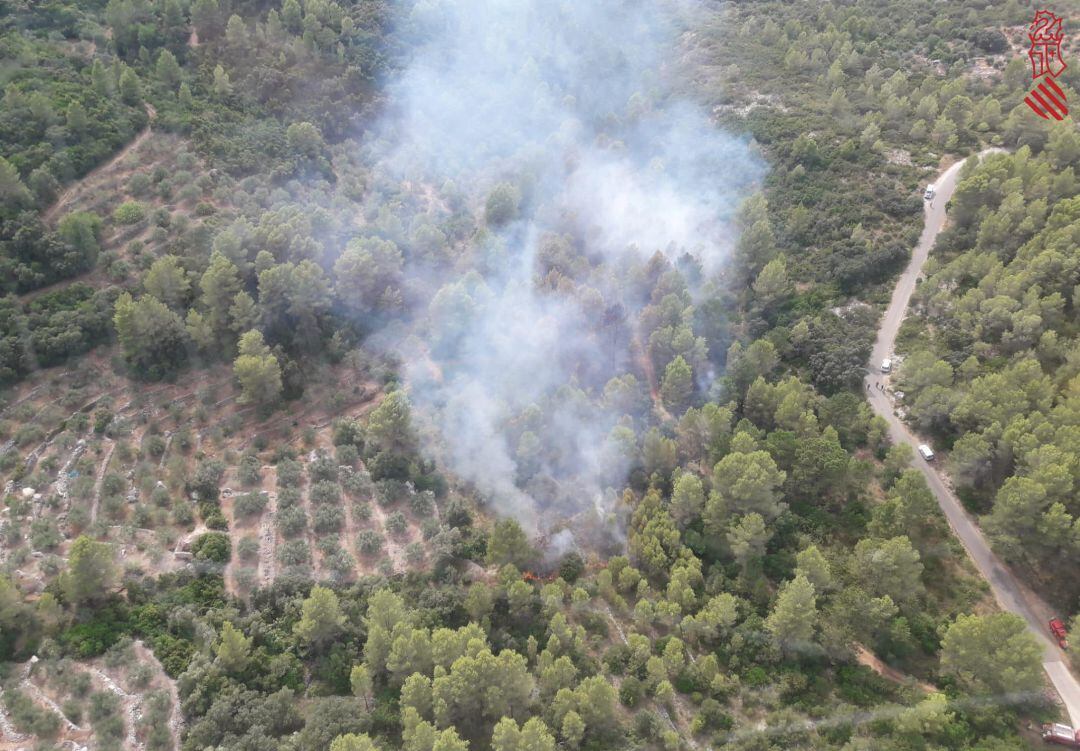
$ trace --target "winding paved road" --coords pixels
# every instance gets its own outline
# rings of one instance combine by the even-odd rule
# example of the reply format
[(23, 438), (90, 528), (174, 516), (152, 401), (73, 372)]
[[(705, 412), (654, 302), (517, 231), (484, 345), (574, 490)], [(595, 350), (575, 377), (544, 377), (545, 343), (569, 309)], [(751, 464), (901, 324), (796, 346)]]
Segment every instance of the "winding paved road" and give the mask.
[[(919, 456), (916, 449), (913, 465), (923, 473), (952, 529), (987, 582), (1002, 609), (1022, 616), (1043, 647), (1043, 667), (1063, 701), (1074, 728), (1080, 726), (1080, 684), (1071, 672), (1064, 654), (1048, 635), (1047, 622), (1053, 614), (1048, 605), (1023, 585), (994, 553), (976, 523), (968, 514), (941, 475)], [(962, 162), (958, 162), (943, 172), (936, 182), (936, 197), (925, 205), (925, 226), (910, 262), (897, 284), (889, 306), (880, 324), (867, 378), (869, 400), (873, 410), (887, 421), (892, 441), (908, 443), (915, 450), (920, 441), (894, 412), (894, 406), (885, 390), (877, 388), (888, 380), (879, 373), (880, 362), (891, 355), (897, 334), (923, 266), (938, 234), (945, 224), (945, 208), (954, 191)], [(980, 155), (1000, 150), (990, 149)]]

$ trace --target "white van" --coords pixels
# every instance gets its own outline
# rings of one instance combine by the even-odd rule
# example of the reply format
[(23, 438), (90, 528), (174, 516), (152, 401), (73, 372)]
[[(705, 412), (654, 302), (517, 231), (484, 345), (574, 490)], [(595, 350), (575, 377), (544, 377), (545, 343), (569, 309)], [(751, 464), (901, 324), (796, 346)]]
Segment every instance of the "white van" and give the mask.
[(891, 359), (886, 358), (881, 362), (880, 369), (881, 373), (886, 374), (891, 373), (892, 366)]
[(933, 461), (935, 454), (928, 445), (924, 444), (918, 444), (918, 451), (924, 460), (928, 462)]
[(936, 193), (934, 185), (928, 185), (924, 193), (924, 200), (932, 200)]

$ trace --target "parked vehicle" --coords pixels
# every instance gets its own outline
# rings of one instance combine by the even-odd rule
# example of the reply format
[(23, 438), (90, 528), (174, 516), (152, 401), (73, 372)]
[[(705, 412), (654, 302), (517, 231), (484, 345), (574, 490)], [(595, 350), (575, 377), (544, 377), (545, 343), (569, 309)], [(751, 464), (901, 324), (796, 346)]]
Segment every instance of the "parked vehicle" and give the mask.
[(928, 185), (924, 193), (924, 200), (932, 200), (936, 193), (934, 185)]
[(928, 462), (933, 461), (935, 454), (929, 446), (925, 444), (918, 444), (918, 451), (924, 460)]
[(1044, 742), (1076, 748), (1080, 748), (1080, 731), (1076, 730), (1069, 726), (1058, 723), (1043, 725), (1041, 734)]
[(1052, 634), (1055, 638), (1062, 649), (1067, 649), (1068, 645), (1067, 638), (1067, 630), (1062, 620), (1058, 617), (1054, 617), (1049, 622), (1049, 628)]
[(887, 358), (881, 362), (880, 369), (881, 373), (887, 374), (891, 372), (892, 368), (892, 364), (891, 359)]

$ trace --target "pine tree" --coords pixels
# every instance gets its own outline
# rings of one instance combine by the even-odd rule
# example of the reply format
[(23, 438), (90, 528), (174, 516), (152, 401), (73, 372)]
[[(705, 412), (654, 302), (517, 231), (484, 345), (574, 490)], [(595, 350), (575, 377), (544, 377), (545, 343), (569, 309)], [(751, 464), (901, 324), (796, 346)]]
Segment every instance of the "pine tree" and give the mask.
[(329, 747), (329, 751), (379, 751), (379, 749), (370, 738), (367, 734), (357, 734), (349, 733), (335, 738)]
[(282, 5), (281, 20), (288, 31), (293, 34), (299, 34), (302, 29), (302, 15), (300, 6), (297, 0), (284, 0)]
[(180, 84), (178, 95), (178, 101), (180, 106), (186, 111), (190, 111), (193, 106), (194, 102), (193, 96), (190, 88), (186, 82)]
[(167, 255), (159, 258), (152, 264), (143, 279), (143, 285), (147, 292), (174, 310), (181, 310), (185, 308), (191, 286), (186, 272), (180, 265), (177, 258), (171, 255)]
[(80, 258), (79, 268), (91, 269), (96, 262), (100, 249), (100, 241), (102, 226), (102, 220), (95, 213), (78, 211), (65, 215), (58, 225), (58, 234), (67, 246), (77, 252)]
[(118, 338), (128, 363), (134, 372), (147, 379), (159, 379), (176, 371), (186, 358), (187, 333), (183, 322), (177, 314), (151, 295), (145, 295), (136, 302), (129, 293), (125, 292), (119, 296), (115, 304), (114, 323)]
[(284, 29), (281, 17), (276, 9), (271, 9), (267, 15), (266, 28), (267, 37), (272, 41), (276, 42), (282, 38)]
[(211, 352), (215, 346), (216, 340), (213, 330), (205, 316), (195, 309), (189, 309), (185, 321), (185, 329), (188, 336), (199, 349), (206, 353)]
[(164, 49), (159, 55), (155, 69), (155, 72), (159, 80), (163, 82), (169, 89), (173, 89), (179, 84), (182, 72), (179, 64), (175, 56), (171, 51)]
[(672, 411), (681, 412), (685, 409), (693, 392), (693, 375), (690, 366), (682, 356), (678, 354), (666, 367), (661, 384), (661, 395), (666, 406)]
[(28, 205), (33, 202), (33, 197), (21, 179), (18, 170), (7, 160), (0, 155), (0, 202), (6, 203), (13, 206)]
[(814, 586), (816, 592), (824, 592), (832, 586), (832, 576), (828, 562), (816, 545), (811, 545), (796, 554), (796, 573), (804, 575)]
[(813, 637), (817, 618), (816, 600), (814, 587), (804, 574), (798, 573), (795, 578), (782, 586), (776, 598), (773, 609), (766, 620), (766, 627), (785, 651), (791, 652), (804, 650)]
[(753, 450), (753, 445), (743, 446), (743, 439), (750, 438), (744, 433), (738, 433), (732, 441), (732, 452), (723, 457), (716, 465), (713, 472), (713, 491), (707, 501), (703, 517), (708, 528), (722, 532), (730, 515), (754, 512), (759, 514), (767, 521), (774, 519), (785, 507), (780, 501), (779, 491), (786, 477), (786, 473), (778, 468), (772, 456), (767, 451)]
[(229, 74), (225, 70), (222, 65), (218, 64), (214, 69), (213, 74), (213, 87), (215, 94), (220, 97), (226, 97), (232, 93), (232, 86)]
[(229, 310), (241, 288), (238, 268), (225, 256), (216, 250), (211, 256), (210, 262), (200, 281), (202, 305), (206, 308), (208, 322), (216, 335), (221, 336), (229, 331)]
[(518, 522), (511, 518), (505, 518), (497, 521), (489, 538), (487, 554), (488, 563), (500, 566), (508, 563), (512, 563), (519, 568), (525, 567), (530, 561), (532, 553), (527, 537)]
[(196, 0), (191, 9), (191, 19), (201, 42), (211, 41), (221, 35), (223, 20), (218, 0)]
[(703, 484), (700, 478), (692, 472), (683, 472), (675, 481), (672, 493), (670, 513), (678, 525), (684, 529), (702, 514), (705, 499)]
[(240, 400), (245, 403), (250, 403), (265, 407), (273, 404), (280, 398), (283, 387), (279, 362), (266, 345), (261, 332), (252, 330), (245, 333), (239, 340), (239, 354), (234, 363), (234, 373), (241, 387), (242, 393)]
[(725, 536), (736, 560), (744, 565), (755, 559), (759, 558), (764, 554), (765, 546), (770, 536), (769, 531), (762, 516), (755, 512), (739, 517)]
[(142, 92), (140, 80), (134, 70), (125, 65), (119, 79), (119, 89), (122, 101), (126, 104), (133, 106), (140, 104), (142, 100)]
[(781, 257), (770, 261), (765, 265), (755, 281), (753, 287), (758, 302), (763, 309), (771, 312), (787, 298), (793, 291), (792, 285), (787, 273), (785, 260)]
[(39, 207), (46, 206), (54, 201), (60, 189), (59, 183), (50, 170), (43, 166), (34, 169), (28, 177), (27, 184), (37, 201)]
[(1038, 691), (1042, 685), (1043, 677), (1040, 662), (1043, 650), (1020, 616), (1010, 613), (995, 613), (988, 615), (961, 615), (948, 627), (942, 640), (941, 665), (943, 673), (955, 675), (963, 686), (976, 692), (997, 696), (1012, 692)]
[(109, 97), (112, 93), (112, 86), (110, 73), (103, 64), (100, 58), (95, 58), (91, 68), (91, 86), (95, 92), (104, 97)]
[(365, 620), (368, 636), (364, 649), (365, 664), (374, 677), (384, 674), (392, 643), (392, 634), (397, 624), (407, 620), (407, 613), (401, 597), (387, 589), (381, 589), (371, 595)]
[(223, 625), (216, 653), (217, 662), (227, 674), (238, 674), (246, 668), (249, 658), (252, 640), (244, 635), (242, 631), (234, 627), (231, 622), (226, 621)]
[(162, 27), (169, 46), (178, 49), (187, 42), (188, 31), (183, 9), (179, 0), (165, 0), (162, 16)]
[(504, 717), (495, 725), (492, 737), (491, 751), (556, 751), (555, 739), (542, 720), (536, 717), (531, 718), (519, 728), (517, 724), (512, 718)]
[(230, 326), (232, 330), (238, 334), (251, 329), (257, 324), (259, 312), (254, 299), (245, 291), (241, 290), (235, 297), (232, 305), (229, 310)]
[(65, 117), (68, 130), (73, 134), (78, 135), (83, 135), (89, 124), (89, 119), (86, 111), (80, 101), (74, 101), (67, 108)]
[(354, 696), (362, 700), (366, 709), (370, 709), (372, 694), (372, 682), (369, 670), (365, 665), (356, 665), (351, 669), (350, 676), (350, 684), (351, 690)]
[(341, 611), (337, 595), (328, 588), (317, 585), (312, 588), (308, 598), (303, 601), (301, 618), (294, 628), (294, 633), (300, 641), (319, 649), (341, 632), (345, 622), (345, 617)]
[(415, 439), (412, 426), (410, 405), (406, 394), (400, 390), (395, 390), (386, 395), (382, 402), (372, 412), (369, 418), (367, 447), (370, 452), (384, 452), (389, 454), (400, 455), (408, 453), (414, 445)]
[(451, 727), (440, 732), (435, 741), (431, 751), (469, 751), (469, 746), (468, 742), (460, 738), (455, 728)]
[(68, 556), (68, 569), (62, 580), (62, 586), (65, 597), (68, 601), (80, 605), (104, 599), (115, 584), (116, 573), (112, 548), (107, 544), (94, 541), (84, 535), (74, 540)]
[(239, 47), (245, 43), (247, 36), (247, 28), (241, 18), (237, 14), (232, 14), (229, 18), (226, 26), (225, 37), (228, 44), (234, 47)]
[(575, 749), (579, 748), (585, 733), (586, 728), (584, 722), (579, 714), (575, 710), (570, 710), (564, 715), (561, 728), (561, 734), (570, 749)]

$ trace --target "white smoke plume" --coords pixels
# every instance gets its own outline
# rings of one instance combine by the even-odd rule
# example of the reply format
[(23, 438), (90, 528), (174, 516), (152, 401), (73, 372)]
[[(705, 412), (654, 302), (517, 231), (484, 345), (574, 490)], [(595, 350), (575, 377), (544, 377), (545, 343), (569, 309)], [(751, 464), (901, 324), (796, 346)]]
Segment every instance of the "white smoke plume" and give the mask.
[(689, 252), (707, 275), (722, 268), (732, 247), (732, 211), (763, 171), (743, 138), (719, 131), (696, 104), (672, 93), (681, 33), (695, 6), (619, 0), (419, 0), (408, 16), (406, 35), (415, 43), (401, 75), (387, 84), (388, 113), (369, 143), (381, 170), (412, 186), (454, 186), (482, 226), (484, 199), (499, 182), (514, 185), (521, 199), (515, 220), (478, 232), (457, 257), (451, 274), (412, 269), (412, 299), (423, 298), (409, 345), (397, 342), (414, 406), (434, 421), (440, 435), (439, 452), (454, 472), (475, 484), (493, 506), (535, 530), (550, 508), (563, 517), (590, 510), (625, 482), (629, 458), (612, 446), (608, 434), (622, 421), (639, 431), (648, 412), (627, 416), (604, 401), (602, 387), (612, 377), (635, 372), (647, 397), (648, 385), (630, 350), (636, 313), (648, 300), (649, 288), (641, 283), (643, 265), (659, 250), (673, 262)]

